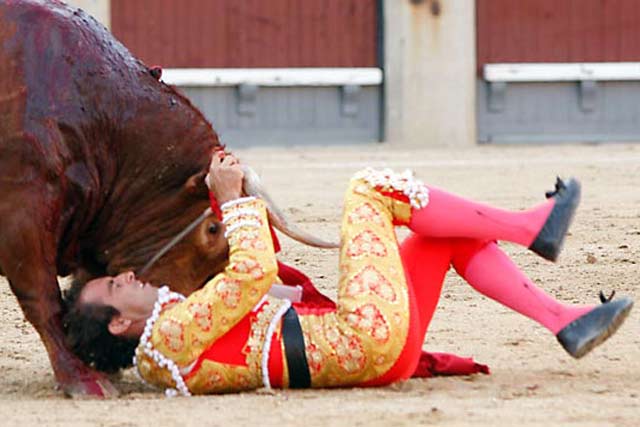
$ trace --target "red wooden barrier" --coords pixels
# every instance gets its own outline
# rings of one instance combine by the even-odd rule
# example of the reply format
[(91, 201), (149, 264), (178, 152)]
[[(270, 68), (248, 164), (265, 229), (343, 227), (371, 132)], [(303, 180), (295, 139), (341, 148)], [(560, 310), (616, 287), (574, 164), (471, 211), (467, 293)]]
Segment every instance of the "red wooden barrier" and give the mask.
[(377, 0), (111, 0), (111, 31), (135, 54), (150, 64), (159, 64), (166, 67), (377, 67)]
[(479, 71), (485, 63), (516, 62), (595, 62), (640, 61), (640, 0), (477, 0), (477, 56)]

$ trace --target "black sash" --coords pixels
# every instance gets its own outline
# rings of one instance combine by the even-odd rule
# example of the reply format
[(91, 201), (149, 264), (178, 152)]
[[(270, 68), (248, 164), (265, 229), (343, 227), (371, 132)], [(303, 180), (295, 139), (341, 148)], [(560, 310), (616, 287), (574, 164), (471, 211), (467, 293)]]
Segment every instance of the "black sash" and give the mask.
[(289, 308), (285, 313), (282, 320), (282, 331), (285, 353), (289, 374), (289, 388), (309, 388), (311, 384), (311, 379), (305, 351), (305, 343), (297, 313), (293, 308)]

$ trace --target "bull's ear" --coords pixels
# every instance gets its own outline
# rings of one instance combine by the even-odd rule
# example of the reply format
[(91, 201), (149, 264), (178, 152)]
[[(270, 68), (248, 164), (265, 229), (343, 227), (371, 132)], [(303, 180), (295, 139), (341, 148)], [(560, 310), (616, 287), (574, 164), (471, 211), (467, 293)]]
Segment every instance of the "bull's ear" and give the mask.
[(184, 189), (188, 194), (197, 195), (202, 195), (206, 197), (208, 194), (208, 189), (204, 181), (207, 171), (200, 171), (187, 179), (184, 185)]

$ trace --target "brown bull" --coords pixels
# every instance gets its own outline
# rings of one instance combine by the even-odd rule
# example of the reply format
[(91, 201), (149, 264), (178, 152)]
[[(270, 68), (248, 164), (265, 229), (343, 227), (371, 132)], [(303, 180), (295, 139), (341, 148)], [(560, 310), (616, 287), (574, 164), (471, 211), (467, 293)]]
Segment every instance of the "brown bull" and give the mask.
[[(7, 278), (25, 314), (42, 338), (59, 384), (67, 394), (109, 394), (115, 392), (106, 379), (83, 365), (64, 345), (61, 317), (62, 309), (57, 277), (85, 272), (91, 275), (113, 274), (128, 269), (138, 269), (169, 240), (208, 207), (207, 194), (202, 178), (212, 151), (220, 147), (218, 137), (201, 113), (174, 89), (158, 81), (144, 64), (134, 58), (105, 28), (83, 12), (58, 2), (0, 0), (0, 215), (0, 270)], [(189, 293), (224, 266), (228, 248), (217, 219), (210, 217), (163, 257), (142, 278), (155, 283), (171, 282), (176, 290)]]

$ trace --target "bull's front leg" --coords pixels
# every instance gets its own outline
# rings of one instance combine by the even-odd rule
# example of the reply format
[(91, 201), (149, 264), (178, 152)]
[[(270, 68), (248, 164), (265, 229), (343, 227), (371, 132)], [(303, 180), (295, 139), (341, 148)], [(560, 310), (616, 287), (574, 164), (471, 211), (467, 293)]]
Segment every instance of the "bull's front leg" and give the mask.
[(118, 395), (117, 391), (104, 375), (87, 367), (66, 347), (62, 321), (62, 301), (56, 275), (56, 244), (54, 238), (44, 225), (47, 221), (40, 221), (33, 216), (17, 215), (15, 211), (0, 222), (0, 267), (9, 280), (10, 285), (19, 302), (25, 316), (38, 332), (47, 351), (58, 385), (68, 396), (84, 396), (88, 395), (106, 397)]
[(39, 334), (46, 349), (52, 366), (57, 384), (66, 395), (73, 397), (87, 396), (108, 397), (117, 396), (118, 392), (104, 375), (89, 368), (69, 351), (65, 344), (64, 332), (62, 326), (62, 317), (61, 302), (59, 292), (55, 295), (48, 290), (58, 287), (55, 276), (40, 283), (45, 285), (39, 285), (29, 281), (15, 281), (10, 279), (11, 288), (17, 296), (25, 316), (31, 323)]

